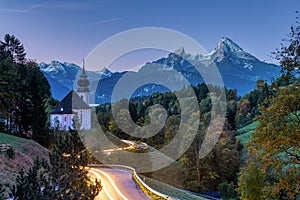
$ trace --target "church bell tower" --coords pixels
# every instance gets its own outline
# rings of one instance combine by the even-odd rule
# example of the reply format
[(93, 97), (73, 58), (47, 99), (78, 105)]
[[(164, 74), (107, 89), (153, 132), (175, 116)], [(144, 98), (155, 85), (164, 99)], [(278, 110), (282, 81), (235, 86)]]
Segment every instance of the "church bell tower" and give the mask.
[(88, 79), (86, 78), (88, 77), (85, 70), (85, 64), (83, 59), (83, 69), (80, 76), (79, 80), (77, 82), (78, 88), (77, 93), (83, 100), (85, 102), (88, 104), (89, 104), (89, 97), (90, 93), (89, 86), (90, 83)]

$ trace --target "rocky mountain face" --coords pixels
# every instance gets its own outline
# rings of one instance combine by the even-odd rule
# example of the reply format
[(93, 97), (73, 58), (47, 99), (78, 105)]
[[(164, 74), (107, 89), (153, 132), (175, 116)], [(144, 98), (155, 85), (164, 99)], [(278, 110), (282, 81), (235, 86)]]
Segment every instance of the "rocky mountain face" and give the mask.
[[(269, 64), (261, 61), (249, 53), (245, 52), (242, 48), (228, 38), (222, 38), (215, 49), (211, 52), (207, 54), (192, 54), (185, 52), (183, 47), (165, 57), (152, 62), (147, 63), (136, 72), (112, 72), (107, 69), (101, 72), (87, 72), (88, 76), (93, 88), (97, 88), (95, 91), (95, 103), (103, 103), (111, 101), (112, 92), (118, 82), (124, 78), (131, 78), (125, 83), (130, 87), (144, 82), (139, 80), (149, 80), (149, 84), (136, 85), (136, 89), (131, 95), (132, 97), (137, 96), (146, 96), (156, 92), (160, 92), (171, 91), (182, 88), (187, 82), (182, 79), (187, 80), (189, 84), (195, 85), (204, 82), (207, 75), (211, 76), (213, 72), (212, 68), (215, 67), (219, 70), (225, 86), (232, 89), (237, 89), (239, 95), (243, 95), (254, 89), (258, 79), (262, 79), (268, 81), (279, 76), (280, 72), (280, 67), (273, 64)], [(81, 68), (75, 64), (65, 63), (54, 61), (49, 64), (41, 63), (38, 65), (48, 80), (51, 86), (53, 96), (59, 99), (63, 98), (66, 93), (73, 88), (78, 73)], [(151, 78), (155, 80), (151, 84)], [(171, 85), (172, 88), (165, 87)]]
[[(48, 64), (44, 63), (43, 62), (38, 64), (38, 66), (48, 80), (50, 85), (51, 85), (51, 90), (53, 97), (60, 100), (73, 89), (77, 90), (77, 83), (76, 85), (77, 76), (79, 76), (82, 69), (78, 65), (71, 63), (55, 61), (52, 61), (52, 62)], [(109, 70), (105, 68), (102, 72), (94, 71), (87, 71), (87, 74), (92, 85), (93, 84), (97, 84), (98, 80), (101, 79), (110, 77), (113, 74)]]

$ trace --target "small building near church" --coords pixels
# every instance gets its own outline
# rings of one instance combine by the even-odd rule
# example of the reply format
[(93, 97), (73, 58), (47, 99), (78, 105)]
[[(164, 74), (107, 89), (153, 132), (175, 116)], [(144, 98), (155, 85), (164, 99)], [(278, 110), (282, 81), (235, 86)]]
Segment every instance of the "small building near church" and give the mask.
[(77, 82), (78, 86), (77, 92), (73, 91), (73, 90), (67, 94), (50, 114), (50, 127), (55, 129), (67, 131), (71, 129), (88, 130), (92, 129), (91, 128), (91, 108), (89, 105), (89, 98), (90, 94), (89, 87), (89, 80), (86, 78), (88, 77), (85, 71), (84, 64), (83, 65), (83, 69), (79, 79)]

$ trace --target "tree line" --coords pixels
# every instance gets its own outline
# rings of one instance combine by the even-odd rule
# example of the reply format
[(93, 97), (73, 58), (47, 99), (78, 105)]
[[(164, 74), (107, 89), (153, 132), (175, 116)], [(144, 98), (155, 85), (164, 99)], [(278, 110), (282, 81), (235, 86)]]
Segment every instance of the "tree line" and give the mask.
[[(225, 95), (227, 95), (227, 104), (231, 105), (227, 107), (226, 116), (226, 120), (223, 132), (220, 135), (220, 139), (212, 151), (204, 158), (200, 160), (199, 151), (212, 115), (211, 110), (212, 102), (212, 98), (218, 98), (213, 94), (221, 91), (219, 87), (210, 86), (210, 91), (207, 85), (203, 84), (197, 86), (193, 87), (197, 100), (201, 114), (191, 113), (191, 120), (200, 120), (200, 125), (194, 140), (187, 150), (178, 160), (180, 170), (184, 177), (184, 188), (193, 191), (201, 193), (218, 190), (219, 185), (222, 184), (227, 186), (236, 185), (237, 175), (239, 164), (239, 146), (234, 136), (235, 124), (234, 120), (229, 119), (235, 119), (235, 111), (237, 108), (238, 96), (236, 90), (227, 90)], [(128, 100), (124, 99), (119, 102), (114, 102), (114, 109), (122, 123), (122, 127), (128, 130), (142, 134), (148, 134), (147, 132), (142, 133), (141, 129), (129, 127), (131, 123), (128, 121), (126, 109), (123, 105), (129, 105), (130, 116), (135, 123), (141, 126), (145, 126), (150, 123), (150, 111), (153, 113), (159, 112), (159, 108), (149, 108), (156, 104), (160, 104), (165, 108), (168, 115), (164, 127), (154, 136), (142, 139), (128, 135), (122, 130), (116, 122), (112, 113), (111, 104), (104, 104), (99, 106), (96, 111), (99, 123), (104, 131), (108, 131), (122, 139), (134, 140), (144, 142), (153, 147), (159, 149), (171, 142), (176, 135), (180, 126), (184, 127), (185, 132), (182, 137), (188, 137), (190, 129), (189, 122), (181, 121), (181, 112), (186, 113), (190, 111), (183, 110), (186, 106), (180, 105), (174, 93), (170, 92), (164, 93), (156, 93), (148, 97), (139, 97)], [(167, 182), (175, 186), (176, 181), (171, 178)], [(150, 127), (145, 131), (153, 132), (156, 127)], [(177, 93), (186, 93), (189, 89), (185, 88)], [(217, 124), (220, 123), (220, 119), (216, 118), (213, 123)], [(222, 108), (226, 105), (217, 105)], [(231, 191), (234, 193), (234, 186)]]
[(14, 35), (6, 34), (3, 41), (0, 41), (0, 96), (1, 94), (0, 103), (0, 131), (9, 133), (24, 137), (31, 138), (43, 145), (47, 146), (49, 141), (48, 126), (48, 115), (47, 111), (48, 107), (48, 101), (51, 97), (50, 86), (47, 80), (39, 69), (34, 61), (26, 59), (26, 53), (23, 45)]

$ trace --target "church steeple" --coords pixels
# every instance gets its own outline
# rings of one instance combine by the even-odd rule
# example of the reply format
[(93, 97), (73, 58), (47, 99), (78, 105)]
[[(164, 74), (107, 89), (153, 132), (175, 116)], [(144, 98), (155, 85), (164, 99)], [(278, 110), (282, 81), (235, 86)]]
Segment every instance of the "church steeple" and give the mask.
[(88, 89), (89, 84), (89, 80), (86, 78), (88, 77), (85, 70), (84, 59), (83, 61), (83, 69), (81, 73), (80, 78), (77, 82), (78, 86), (79, 86), (78, 90), (79, 92), (82, 91), (88, 91), (89, 93), (89, 87)]
[(89, 102), (89, 93), (90, 95), (89, 87), (90, 81), (89, 83), (88, 77), (85, 70), (85, 66), (84, 59), (83, 60), (83, 67), (79, 80), (77, 82), (78, 88), (77, 92), (80, 97), (88, 104)]

